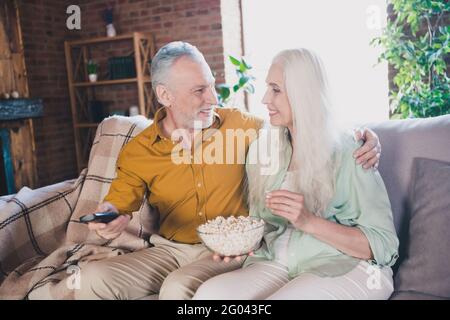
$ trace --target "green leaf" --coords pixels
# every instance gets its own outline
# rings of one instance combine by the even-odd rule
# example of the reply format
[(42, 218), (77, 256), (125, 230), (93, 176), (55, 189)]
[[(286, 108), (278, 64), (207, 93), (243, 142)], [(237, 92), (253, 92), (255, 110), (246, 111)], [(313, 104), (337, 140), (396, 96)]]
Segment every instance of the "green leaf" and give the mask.
[(248, 70), (247, 69), (244, 63), (241, 63), (239, 67), (239, 71), (243, 73), (244, 73)]
[(248, 82), (250, 78), (248, 76), (244, 76), (240, 78), (239, 81), (239, 86), (242, 87)]
[(230, 55), (229, 54), (229, 58), (233, 65), (238, 66), (242, 65), (241, 64), (241, 61)]
[(243, 58), (242, 57), (242, 62), (246, 69), (247, 70), (253, 69), (252, 68), (252, 66), (248, 64), (246, 60)]
[(236, 92), (240, 89), (240, 86), (237, 84), (233, 86), (233, 91)]
[(409, 109), (410, 109), (408, 104), (404, 103), (401, 103), (400, 106), (400, 111), (404, 117), (409, 114)]
[(217, 86), (218, 90), (218, 94), (221, 100), (224, 101), (228, 99), (230, 95), (231, 92), (229, 86), (225, 84), (220, 84), (222, 85)]

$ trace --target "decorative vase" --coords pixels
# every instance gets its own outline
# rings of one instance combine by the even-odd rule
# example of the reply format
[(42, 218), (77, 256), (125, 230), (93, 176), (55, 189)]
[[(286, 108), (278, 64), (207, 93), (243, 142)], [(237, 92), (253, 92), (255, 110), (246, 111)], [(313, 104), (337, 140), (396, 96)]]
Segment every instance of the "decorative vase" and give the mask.
[(89, 74), (88, 77), (89, 77), (89, 81), (92, 82), (96, 82), (97, 80), (97, 74)]
[(116, 31), (114, 26), (111, 22), (111, 24), (107, 24), (106, 27), (106, 32), (108, 37), (112, 37), (116, 36)]
[(139, 110), (137, 106), (131, 106), (129, 109), (129, 115), (130, 117), (134, 116), (139, 115)]

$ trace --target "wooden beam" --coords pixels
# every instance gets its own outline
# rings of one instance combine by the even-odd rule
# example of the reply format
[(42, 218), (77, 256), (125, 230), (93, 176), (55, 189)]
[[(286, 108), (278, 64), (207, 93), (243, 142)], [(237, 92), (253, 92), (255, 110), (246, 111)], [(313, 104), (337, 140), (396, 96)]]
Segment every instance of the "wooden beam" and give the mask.
[(73, 127), (75, 136), (75, 143), (77, 159), (77, 164), (78, 172), (81, 172), (82, 168), (81, 148), (80, 143), (80, 134), (78, 128), (74, 125), (76, 125), (78, 120), (76, 106), (75, 88), (73, 85), (73, 77), (72, 62), (72, 58), (71, 47), (68, 41), (65, 41), (64, 46), (65, 50), (66, 62), (67, 73), (69, 89), (69, 94), (70, 96)]
[[(106, 80), (104, 80), (93, 82), (79, 82), (74, 83), (72, 84), (76, 87), (88, 87), (92, 86), (111, 85), (120, 84), (133, 83), (138, 81), (138, 78), (128, 78), (124, 79)], [(145, 80), (143, 77), (143, 81), (149, 82), (151, 80), (147, 77)]]
[(137, 76), (137, 80), (138, 98), (140, 112), (139, 113), (143, 115), (148, 116), (146, 113), (144, 93), (144, 89), (143, 88), (144, 84), (144, 80), (142, 70), (141, 55), (140, 44), (140, 40), (138, 33), (133, 39), (134, 50), (135, 58), (135, 64)]
[(11, 155), (13, 164), (15, 185), (19, 187), (26, 186), (33, 186), (36, 184), (34, 172), (33, 145), (29, 142), (33, 141), (33, 128), (30, 124), (30, 118), (22, 122), (21, 126), (10, 131), (10, 137), (11, 145), (14, 146), (11, 150)]
[(72, 46), (78, 46), (83, 45), (96, 44), (106, 42), (117, 41), (131, 39), (133, 38), (133, 33), (129, 34), (119, 35), (118, 36), (112, 37), (103, 37), (90, 39), (84, 40), (77, 40), (69, 41), (69, 45)]

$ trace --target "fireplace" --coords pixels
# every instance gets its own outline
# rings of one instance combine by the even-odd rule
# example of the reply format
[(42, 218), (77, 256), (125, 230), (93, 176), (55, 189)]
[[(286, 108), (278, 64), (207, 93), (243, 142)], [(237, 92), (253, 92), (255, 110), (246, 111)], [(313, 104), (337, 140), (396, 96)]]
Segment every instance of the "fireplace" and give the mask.
[(11, 159), (9, 132), (9, 131), (3, 127), (0, 131), (0, 191), (0, 195), (10, 194), (16, 192), (15, 187), (13, 171)]
[(23, 186), (27, 186), (32, 188), (37, 184), (35, 164), (34, 135), (33, 133), (32, 118), (39, 117), (43, 115), (43, 105), (41, 99), (9, 99), (7, 100), (0, 100), (0, 195), (12, 194), (16, 192)]
[(0, 1), (0, 73), (1, 77), (0, 88), (0, 195), (15, 193), (23, 186), (33, 188), (37, 186), (37, 181), (33, 119), (42, 115), (42, 100), (29, 98), (28, 82), (20, 24), (19, 1)]

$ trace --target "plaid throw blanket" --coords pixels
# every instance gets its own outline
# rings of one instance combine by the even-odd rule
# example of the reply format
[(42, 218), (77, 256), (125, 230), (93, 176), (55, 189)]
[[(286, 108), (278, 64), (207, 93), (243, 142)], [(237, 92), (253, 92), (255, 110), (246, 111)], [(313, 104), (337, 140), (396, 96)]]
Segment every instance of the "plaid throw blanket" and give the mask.
[(103, 121), (97, 129), (89, 159), (88, 168), (83, 170), (78, 178), (38, 189), (34, 190), (24, 187), (17, 194), (0, 197), (0, 299), (72, 299), (79, 282), (79, 267), (90, 261), (102, 259), (149, 247), (148, 237), (157, 230), (158, 216), (154, 214), (144, 200), (139, 212), (135, 212), (127, 230), (118, 238), (110, 241), (99, 238), (94, 232), (90, 232), (86, 225), (78, 222), (79, 217), (93, 211), (109, 190), (109, 186), (115, 175), (116, 159), (122, 147), (132, 138), (152, 123), (143, 116), (127, 117), (113, 116)]

